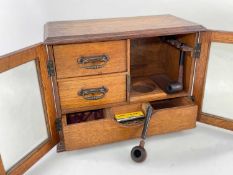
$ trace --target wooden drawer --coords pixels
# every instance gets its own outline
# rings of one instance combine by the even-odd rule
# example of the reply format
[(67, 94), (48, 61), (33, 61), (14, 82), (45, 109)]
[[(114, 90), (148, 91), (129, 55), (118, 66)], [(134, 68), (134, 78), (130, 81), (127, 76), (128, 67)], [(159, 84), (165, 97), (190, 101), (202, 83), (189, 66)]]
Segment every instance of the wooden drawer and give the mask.
[(127, 40), (121, 40), (119, 41), (110, 41), (106, 42), (88, 43), (80, 44), (60, 45), (54, 46), (54, 52), (57, 75), (57, 78), (66, 78), (80, 76), (93, 75), (110, 73), (123, 72), (127, 71)]
[(118, 103), (126, 101), (126, 74), (122, 73), (120, 74), (113, 74), (102, 76), (81, 77), (77, 78), (63, 79), (58, 80), (58, 85), (60, 97), (61, 107), (63, 112), (67, 113), (67, 112), (75, 110), (86, 107), (93, 108), (91, 107), (115, 103)]
[[(143, 122), (135, 125), (126, 125), (120, 124), (113, 119), (114, 115), (127, 112), (132, 112), (136, 111), (141, 110), (143, 104), (132, 104), (105, 109), (104, 110), (104, 118), (102, 119), (70, 124), (72, 123), (67, 124), (67, 117), (64, 115), (62, 119), (65, 149), (67, 150), (71, 150), (89, 147), (98, 145), (120, 141), (135, 138), (140, 137), (143, 125)], [(149, 135), (163, 134), (193, 128), (196, 126), (197, 106), (190, 100), (186, 98), (177, 98), (179, 99), (165, 100), (161, 102), (157, 102), (151, 103), (154, 108), (153, 116), (152, 116), (149, 127), (148, 134)]]

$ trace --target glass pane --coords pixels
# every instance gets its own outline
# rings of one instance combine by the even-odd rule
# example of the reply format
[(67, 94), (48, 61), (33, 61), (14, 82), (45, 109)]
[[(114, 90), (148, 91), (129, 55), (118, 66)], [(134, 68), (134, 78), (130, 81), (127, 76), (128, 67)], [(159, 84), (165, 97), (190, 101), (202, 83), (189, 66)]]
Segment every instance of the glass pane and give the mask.
[(216, 43), (212, 43), (210, 53), (207, 74), (206, 85), (204, 94), (203, 105), (202, 111), (206, 113), (215, 115), (227, 118), (233, 119), (233, 110), (232, 106), (233, 102), (233, 44)]
[(48, 138), (48, 135), (43, 106), (37, 72), (35, 61), (32, 61), (27, 63), (0, 74), (0, 151), (5, 169), (8, 170), (14, 165), (21, 159), (29, 153), (35, 148)]

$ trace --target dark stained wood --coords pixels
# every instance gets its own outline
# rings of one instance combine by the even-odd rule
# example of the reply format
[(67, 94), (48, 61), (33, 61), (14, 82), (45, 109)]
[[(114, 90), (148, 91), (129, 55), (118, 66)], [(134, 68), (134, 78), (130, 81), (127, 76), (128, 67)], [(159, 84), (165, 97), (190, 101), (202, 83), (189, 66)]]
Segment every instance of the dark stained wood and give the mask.
[[(40, 145), (25, 157), (21, 160), (6, 173), (12, 175), (17, 175), (22, 174), (26, 171), (54, 146), (55, 146), (58, 141), (58, 137), (55, 128), (55, 120), (56, 114), (53, 96), (52, 91), (52, 85), (49, 77), (47, 71), (47, 56), (45, 48), (43, 44), (37, 44), (35, 46), (20, 50), (8, 55), (1, 57), (0, 62), (1, 68), (1, 72), (6, 71), (20, 65), (30, 61), (35, 60), (37, 64), (38, 73), (40, 73), (39, 77), (42, 93), (42, 98), (44, 101), (44, 107), (47, 118), (46, 119), (47, 124), (48, 132), (50, 136), (45, 142)], [(1, 171), (1, 166), (0, 169)]]
[(156, 16), (151, 16), (129, 17), (122, 18), (102, 19), (84, 20), (70, 21), (66, 21), (50, 22), (45, 25), (45, 32), (44, 39), (46, 44), (63, 44), (72, 43), (89, 42), (106, 40), (127, 39), (145, 37), (157, 36), (175, 34), (181, 34), (207, 30), (202, 26), (171, 15), (158, 15)]

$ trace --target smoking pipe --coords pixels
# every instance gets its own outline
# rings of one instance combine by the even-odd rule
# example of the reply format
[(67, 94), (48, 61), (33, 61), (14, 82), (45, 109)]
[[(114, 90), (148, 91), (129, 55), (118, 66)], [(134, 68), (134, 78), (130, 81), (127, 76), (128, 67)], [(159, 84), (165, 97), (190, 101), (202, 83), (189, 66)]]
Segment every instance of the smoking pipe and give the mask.
[[(147, 155), (146, 151), (144, 147), (145, 143), (145, 139), (146, 139), (148, 128), (151, 117), (152, 116), (153, 108), (149, 103), (147, 106), (146, 104), (146, 115), (143, 128), (141, 136), (141, 140), (139, 145), (132, 148), (131, 152), (131, 156), (132, 160), (135, 160), (133, 161), (140, 163), (138, 162), (142, 162), (146, 159)], [(144, 105), (143, 109), (145, 107)]]
[[(183, 90), (183, 79), (184, 69), (183, 71), (184, 67), (185, 53), (186, 52), (182, 49), (180, 50), (179, 65), (179, 69), (178, 80), (175, 82), (170, 83), (166, 88), (167, 92), (169, 93), (173, 93), (178, 92)], [(184, 44), (182, 43), (180, 47), (181, 47), (181, 49)]]

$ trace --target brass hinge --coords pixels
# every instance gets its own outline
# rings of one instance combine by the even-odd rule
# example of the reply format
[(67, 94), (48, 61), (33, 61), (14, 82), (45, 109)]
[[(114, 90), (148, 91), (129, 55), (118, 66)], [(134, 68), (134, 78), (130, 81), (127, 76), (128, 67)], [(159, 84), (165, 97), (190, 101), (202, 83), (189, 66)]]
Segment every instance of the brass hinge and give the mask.
[(51, 78), (51, 76), (55, 76), (55, 70), (53, 60), (48, 60), (47, 65), (48, 74)]
[(200, 58), (201, 48), (201, 43), (196, 43), (195, 46), (193, 53), (193, 58)]
[(192, 100), (194, 103), (196, 99), (195, 100), (195, 96), (189, 96), (190, 100)]
[(62, 130), (62, 122), (61, 118), (56, 118), (55, 123), (57, 133), (58, 132)]

